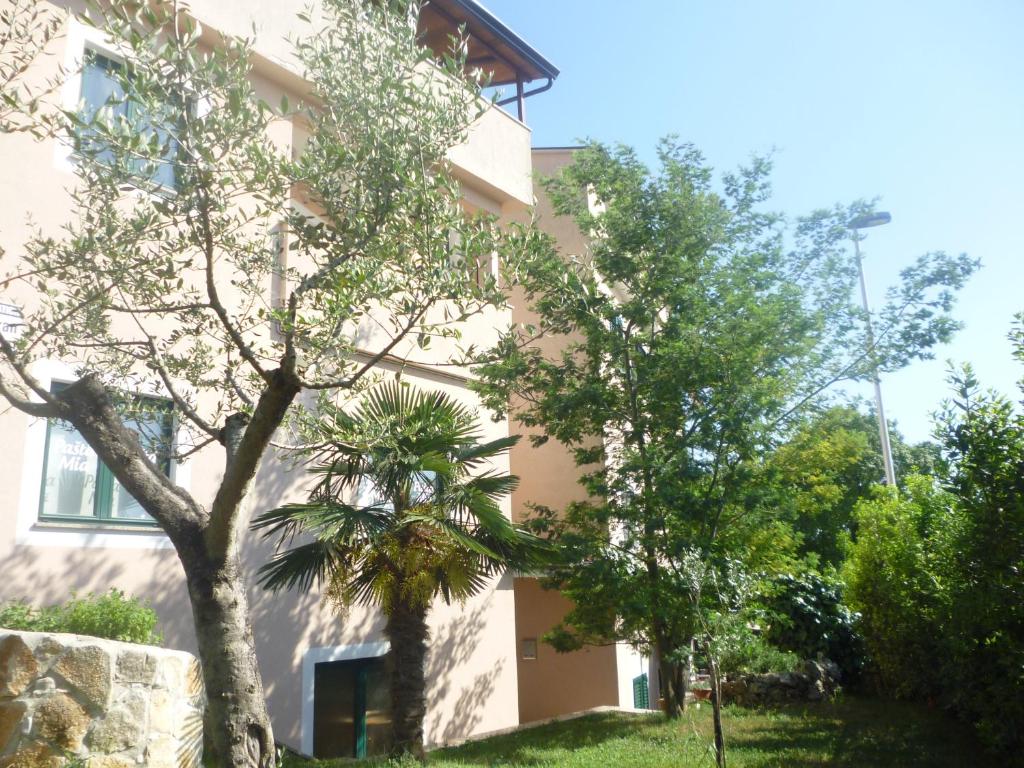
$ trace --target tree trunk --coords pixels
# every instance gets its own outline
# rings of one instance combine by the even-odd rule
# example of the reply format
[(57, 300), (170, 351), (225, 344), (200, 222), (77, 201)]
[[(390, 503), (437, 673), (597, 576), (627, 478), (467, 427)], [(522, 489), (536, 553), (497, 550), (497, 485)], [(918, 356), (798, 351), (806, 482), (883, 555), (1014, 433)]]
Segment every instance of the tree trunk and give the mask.
[(204, 731), (214, 764), (222, 768), (272, 768), (276, 758), (271, 725), (265, 702), (263, 687), (256, 657), (244, 582), (236, 554), (221, 562), (208, 557), (202, 537), (198, 536), (187, 546), (178, 546), (179, 555), (185, 570), (197, 637), (207, 698)]
[(670, 720), (680, 717), (685, 708), (686, 684), (685, 665), (670, 660), (669, 655), (671, 651), (667, 647), (667, 642), (663, 639), (656, 642), (657, 661), (660, 674), (660, 695), (665, 701), (665, 713)]
[(424, 742), (424, 722), (426, 714), (426, 693), (425, 664), (429, 631), (426, 622), (427, 609), (407, 605), (400, 599), (396, 599), (387, 618), (385, 631), (391, 646), (389, 666), (393, 732), (391, 755), (396, 757), (407, 753), (422, 761), (425, 757)]
[(711, 700), (713, 712), (714, 739), (717, 768), (726, 768), (725, 742), (721, 716), (721, 681), (717, 661), (709, 649), (708, 654), (711, 677)]

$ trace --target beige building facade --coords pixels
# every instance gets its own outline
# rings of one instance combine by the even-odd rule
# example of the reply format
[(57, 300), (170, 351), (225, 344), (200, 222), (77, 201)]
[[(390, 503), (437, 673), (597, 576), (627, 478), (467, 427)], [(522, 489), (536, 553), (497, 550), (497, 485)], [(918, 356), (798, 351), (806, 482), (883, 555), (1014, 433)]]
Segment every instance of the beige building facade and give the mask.
[[(168, 647), (195, 652), (195, 636), (182, 570), (170, 541), (156, 528), (106, 519), (73, 519), (91, 498), (45, 492), (60, 439), (60, 471), (80, 472), (96, 466), (89, 448), (46, 422), (5, 407), (0, 412), (4, 459), (0, 471), (0, 601), (26, 599), (39, 605), (64, 601), (71, 592), (103, 592), (113, 587), (152, 602)], [(539, 589), (536, 579), (506, 574), (465, 605), (437, 605), (431, 613), (426, 740), (433, 745), (601, 704), (632, 706), (629, 684), (642, 661), (614, 646), (559, 656), (538, 640), (565, 613), (564, 597)], [(277, 740), (304, 753), (326, 756), (337, 747), (317, 743), (317, 728), (352, 727), (349, 715), (335, 711), (325, 681), (345, 680), (346, 664), (380, 659), (388, 652), (381, 615), (357, 607), (341, 618), (315, 594), (270, 594), (253, 585), (255, 570), (269, 558), (269, 549), (252, 535), (242, 537), (256, 645)], [(471, 35), (471, 55), (490, 57), (496, 78), (514, 92), (509, 108), (489, 108), (474, 126), (466, 144), (452, 149), (450, 157), (468, 208), (488, 211), (506, 222), (527, 220), (534, 204), (533, 163), (545, 174), (559, 157), (543, 152), (531, 155), (531, 132), (523, 120), (526, 95), (549, 86), (558, 71), (473, 0), (435, 0), (420, 22), (426, 37), (446, 35), (465, 23)], [(56, 235), (72, 211), (68, 189), (75, 183), (75, 166), (66, 146), (56, 140), (37, 140), (27, 134), (0, 135), (0, 245), (7, 272), (36, 227)], [(269, 104), (301, 92), (303, 85), (286, 37), (297, 29), (296, 13), (306, 4), (300, 0), (192, 0), (189, 12), (208, 29), (229, 35), (256, 32), (257, 65), (252, 77)], [(554, 444), (535, 451), (524, 444), (496, 468), (520, 474), (523, 486), (504, 504), (507, 515), (518, 519), (529, 501), (557, 506), (578, 493), (571, 458)], [(52, 0), (65, 21), (33, 75), (41, 83), (64, 67), (70, 74), (55, 97), (72, 109), (82, 96), (82, 76), (74, 74), (86, 51), (104, 53), (107, 42), (73, 17), (83, 8), (73, 0)], [(264, 461), (246, 506), (253, 513), (304, 497), (304, 473), (271, 455)], [(223, 470), (223, 452), (211, 448), (169, 468), (171, 478), (203, 503), (212, 498)], [(467, 386), (469, 372), (434, 366), (426, 355), (404, 367), (403, 378), (423, 388), (445, 391), (461, 401), (481, 407)], [(464, 331), (467, 341), (482, 345), (525, 311), (520, 307), (477, 319)], [(59, 359), (38, 362), (33, 373), (44, 387), (75, 380), (75, 371)], [(0, 295), (0, 317), (16, 335), (18, 308), (32, 301), (31, 295), (10, 291)], [(301, 130), (282, 121), (272, 139), (283, 147), (301, 146)], [(540, 210), (542, 223), (571, 249), (579, 236)], [(481, 414), (487, 440), (510, 434), (510, 424)], [(92, 470), (92, 494), (99, 485), (102, 468)]]

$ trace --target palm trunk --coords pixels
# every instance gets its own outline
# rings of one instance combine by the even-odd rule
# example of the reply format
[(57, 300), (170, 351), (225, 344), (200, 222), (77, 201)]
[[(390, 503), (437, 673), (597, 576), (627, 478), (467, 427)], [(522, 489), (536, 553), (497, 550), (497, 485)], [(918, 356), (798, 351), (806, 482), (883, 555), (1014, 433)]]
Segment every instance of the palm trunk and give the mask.
[(385, 631), (391, 646), (389, 660), (393, 737), (391, 756), (409, 754), (422, 761), (425, 757), (424, 742), (424, 722), (426, 714), (426, 691), (425, 664), (429, 631), (426, 623), (427, 609), (408, 605), (396, 598), (387, 619)]
[(204, 730), (213, 764), (226, 768), (272, 768), (276, 758), (271, 726), (255, 651), (244, 582), (236, 556), (221, 564), (209, 558), (201, 538), (191, 546), (177, 548), (185, 570), (197, 637), (207, 701)]

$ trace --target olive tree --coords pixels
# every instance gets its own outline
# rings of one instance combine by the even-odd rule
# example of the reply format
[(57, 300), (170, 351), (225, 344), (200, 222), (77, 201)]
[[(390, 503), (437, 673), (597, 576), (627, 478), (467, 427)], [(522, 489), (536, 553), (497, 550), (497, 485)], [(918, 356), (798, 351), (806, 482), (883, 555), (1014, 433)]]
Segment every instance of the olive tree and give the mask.
[[(103, 61), (106, 101), (50, 116), (62, 140), (72, 142), (78, 173), (67, 223), (59, 233), (39, 231), (19, 252), (7, 251), (3, 289), (24, 297), (24, 325), (18, 339), (0, 336), (0, 395), (24, 414), (68, 423), (81, 434), (119, 483), (166, 532), (185, 571), (208, 699), (206, 733), (217, 760), (235, 766), (271, 766), (274, 744), (254, 647), (239, 555), (245, 496), (289, 413), (370, 384), (380, 363), (401, 363), (410, 351), (458, 334), (459, 324), (504, 301), (495, 277), (479, 280), (464, 264), (498, 251), (510, 269), (534, 247), (531, 237), (464, 214), (446, 157), (485, 105), (453, 38), (452, 54), (439, 62), (417, 43), (409, 5), (325, 0), (293, 47), (306, 90), (270, 105), (250, 77), (257, 60), (252, 41), (209, 35), (177, 3), (96, 5), (85, 18), (113, 42), (119, 61)], [(212, 498), (198, 498), (165, 474), (166, 466), (196, 453), (224, 467)], [(172, 405), (179, 436), (170, 443), (137, 433), (141, 410), (155, 406), (127, 391), (156, 395)], [(75, 379), (59, 390), (46, 387), (33, 372), (43, 358), (69, 363)], [(295, 148), (278, 140), (287, 125)]]

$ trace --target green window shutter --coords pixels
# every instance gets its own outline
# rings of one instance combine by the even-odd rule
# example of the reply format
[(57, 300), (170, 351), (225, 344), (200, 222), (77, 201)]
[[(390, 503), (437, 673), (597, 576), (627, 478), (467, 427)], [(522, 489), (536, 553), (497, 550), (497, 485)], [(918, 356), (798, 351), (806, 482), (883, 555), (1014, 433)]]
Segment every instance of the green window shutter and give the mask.
[(649, 696), (648, 675), (645, 673), (634, 678), (632, 682), (633, 688), (633, 706), (637, 709), (650, 709)]

